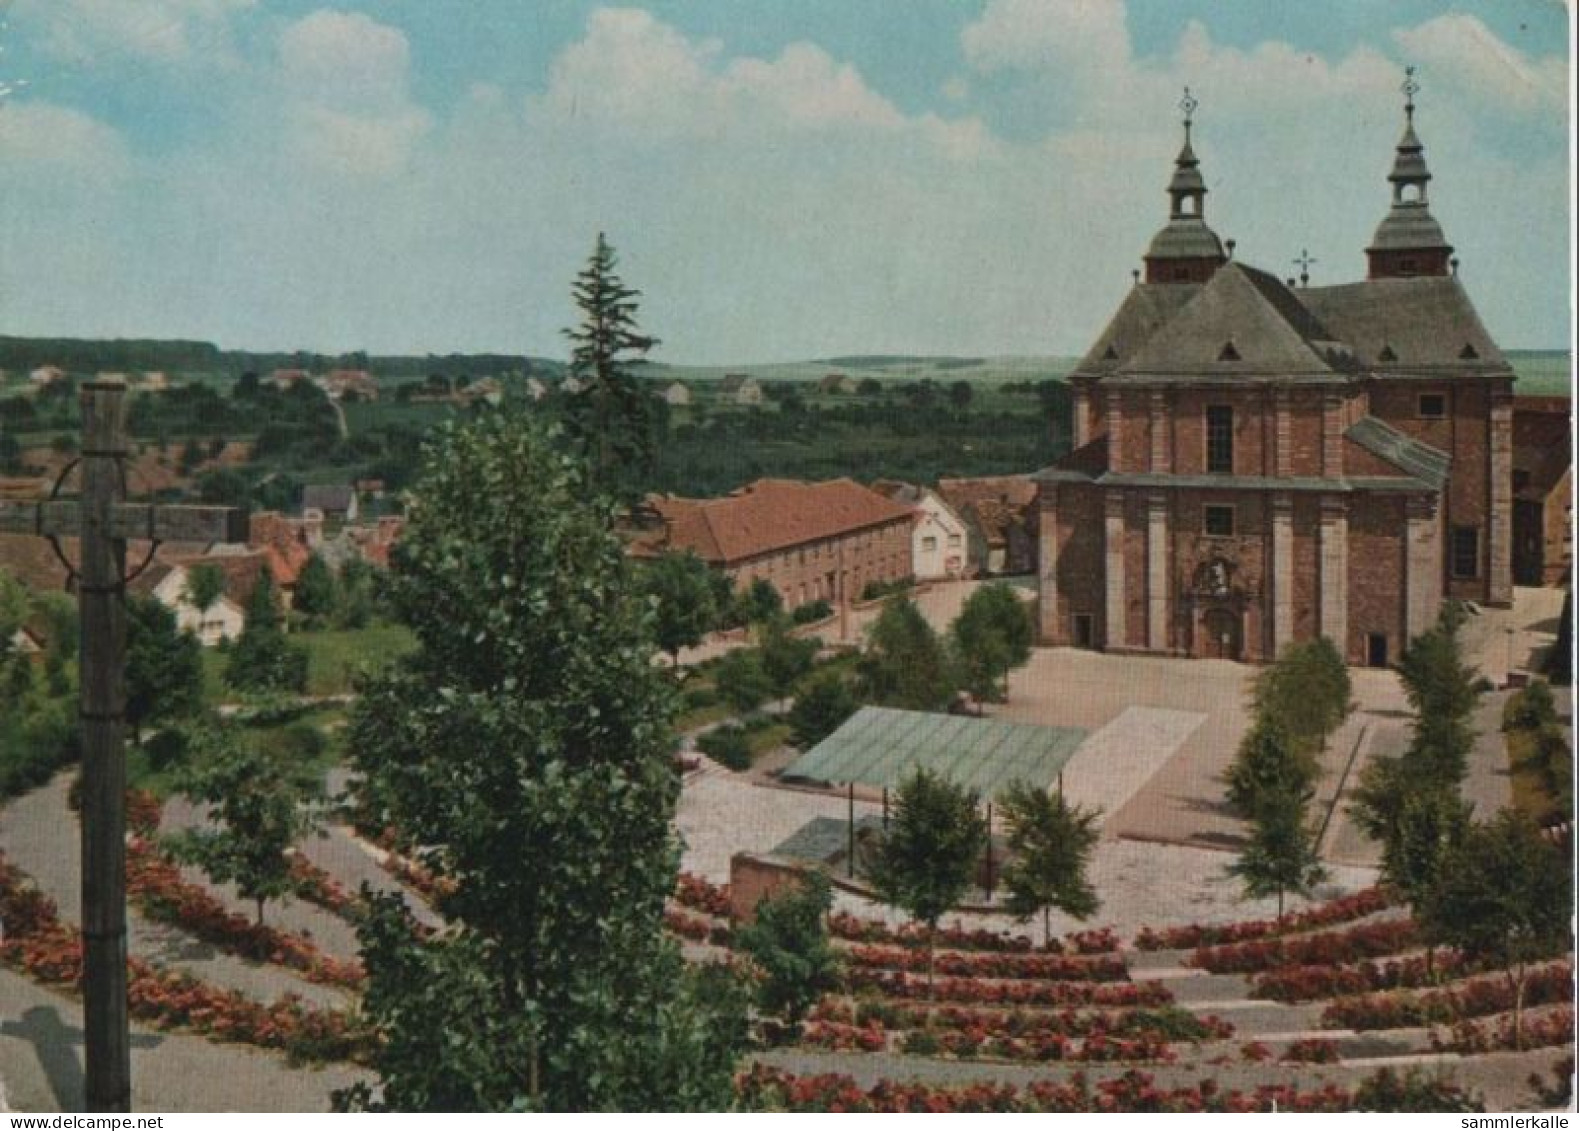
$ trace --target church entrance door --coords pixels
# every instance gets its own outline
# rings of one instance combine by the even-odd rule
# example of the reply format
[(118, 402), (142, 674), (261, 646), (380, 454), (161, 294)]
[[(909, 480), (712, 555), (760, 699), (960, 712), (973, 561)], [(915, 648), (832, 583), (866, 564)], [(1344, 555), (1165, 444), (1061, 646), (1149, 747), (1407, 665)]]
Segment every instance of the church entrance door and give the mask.
[(1241, 657), (1242, 647), (1242, 628), (1240, 616), (1232, 610), (1224, 608), (1213, 608), (1206, 611), (1203, 618), (1204, 645), (1202, 652), (1205, 657), (1238, 661)]

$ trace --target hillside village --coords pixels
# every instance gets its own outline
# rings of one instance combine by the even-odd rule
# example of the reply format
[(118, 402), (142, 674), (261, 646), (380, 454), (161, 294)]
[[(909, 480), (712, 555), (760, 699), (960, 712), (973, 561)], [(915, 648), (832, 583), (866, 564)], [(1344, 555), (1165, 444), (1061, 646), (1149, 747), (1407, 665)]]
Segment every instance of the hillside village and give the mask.
[[(1519, 385), (1550, 360), (1503, 349), (1477, 310), (1476, 247), (1454, 244), (1427, 202), (1428, 163), (1409, 70), (1388, 177), (1376, 180), (1364, 278), (1326, 285), (1257, 267), (1206, 218), (1211, 140), (1186, 89), (1172, 168), (1158, 168), (1155, 231), (1116, 308), (1077, 358), (832, 357), (796, 364), (686, 368), (652, 361), (644, 307), (602, 233), (576, 282), (567, 357), (242, 353), (204, 343), (0, 338), (0, 1112), (74, 1110), (103, 1101), (82, 1067), (98, 906), (80, 840), (86, 821), (115, 814), (128, 1059), (124, 1110), (614, 1110), (1088, 1112), (1558, 1111), (1573, 1106), (1573, 401)], [(84, 735), (113, 716), (117, 751), (110, 777)], [(161, 538), (160, 507), (175, 518), (228, 537)], [(124, 580), (95, 587), (89, 560), (108, 546)]]

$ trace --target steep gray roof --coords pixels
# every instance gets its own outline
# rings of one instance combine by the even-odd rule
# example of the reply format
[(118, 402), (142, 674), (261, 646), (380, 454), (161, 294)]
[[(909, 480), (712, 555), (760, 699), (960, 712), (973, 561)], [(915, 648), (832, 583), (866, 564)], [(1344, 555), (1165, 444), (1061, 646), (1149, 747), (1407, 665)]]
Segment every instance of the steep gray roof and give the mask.
[(347, 511), (356, 497), (352, 486), (341, 484), (313, 484), (303, 487), (303, 508), (327, 511)]
[(1507, 362), (1486, 330), (1466, 292), (1455, 277), (1416, 277), (1378, 279), (1336, 286), (1304, 288), (1296, 292), (1301, 302), (1327, 327), (1353, 349), (1361, 364), (1382, 372), (1420, 368), (1446, 368), (1464, 371), (1507, 370)]
[(1166, 375), (1173, 379), (1232, 378), (1244, 375), (1338, 375), (1338, 371), (1349, 367), (1347, 354), (1316, 318), (1274, 277), (1232, 261), (1220, 267), (1198, 293), (1130, 359), (1122, 363), (1111, 382), (1122, 383), (1125, 375), (1148, 377)]
[(1156, 332), (1202, 289), (1202, 284), (1137, 284), (1129, 290), (1119, 308), (1085, 357), (1076, 368), (1075, 373), (1100, 373), (1110, 371), (1134, 356)]
[(1378, 418), (1367, 416), (1358, 421), (1345, 432), (1346, 437), (1373, 454), (1419, 480), (1441, 489), (1447, 481), (1451, 460), (1448, 455), (1433, 447), (1410, 437)]

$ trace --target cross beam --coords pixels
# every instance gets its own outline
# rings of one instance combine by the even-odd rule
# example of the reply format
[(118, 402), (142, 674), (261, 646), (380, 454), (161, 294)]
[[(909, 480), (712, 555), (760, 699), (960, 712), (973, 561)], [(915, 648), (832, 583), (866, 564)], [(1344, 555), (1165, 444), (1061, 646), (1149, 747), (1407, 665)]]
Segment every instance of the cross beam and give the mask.
[(125, 880), (125, 550), (127, 541), (245, 542), (249, 517), (243, 508), (162, 506), (125, 502), (122, 462), (127, 453), (125, 386), (117, 382), (90, 382), (79, 387), (83, 434), (81, 501), (0, 502), (0, 532), (80, 539), (77, 587), (80, 614), (80, 706), (82, 759), (81, 860), (86, 1105), (89, 1111), (124, 1112), (131, 1110)]

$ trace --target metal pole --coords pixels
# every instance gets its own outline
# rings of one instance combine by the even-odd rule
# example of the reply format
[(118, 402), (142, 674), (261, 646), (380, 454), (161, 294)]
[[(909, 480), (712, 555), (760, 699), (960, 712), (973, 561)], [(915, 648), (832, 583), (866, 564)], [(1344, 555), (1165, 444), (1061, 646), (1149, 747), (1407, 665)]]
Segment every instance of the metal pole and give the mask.
[(993, 812), (992, 805), (989, 801), (986, 807), (986, 825), (987, 829), (986, 852), (986, 891), (989, 902), (992, 897), (994, 889), (994, 860), (992, 834), (992, 828)]
[(889, 789), (885, 785), (882, 790), (882, 801), (883, 807), (882, 814), (883, 828), (886, 834), (889, 822)]
[(853, 879), (855, 868), (856, 842), (856, 832), (854, 802), (854, 784), (852, 780), (848, 785), (848, 841), (847, 876)]
[(79, 395), (83, 418), (80, 601), (80, 707), (82, 758), (81, 839), (85, 1056), (85, 1098), (89, 1112), (130, 1112), (130, 1080), (125, 883), (124, 659), (126, 634), (123, 580), (126, 543), (111, 536), (111, 512), (123, 495), (120, 462), (126, 448), (124, 386), (96, 382), (82, 385)]

